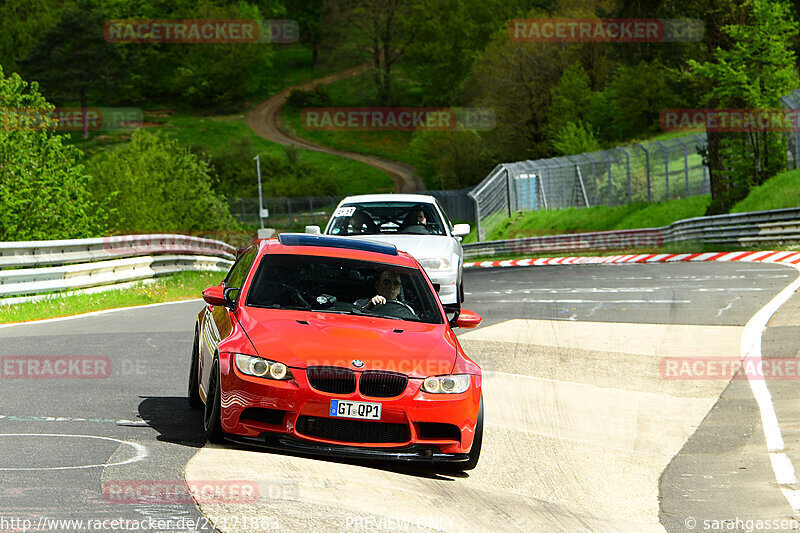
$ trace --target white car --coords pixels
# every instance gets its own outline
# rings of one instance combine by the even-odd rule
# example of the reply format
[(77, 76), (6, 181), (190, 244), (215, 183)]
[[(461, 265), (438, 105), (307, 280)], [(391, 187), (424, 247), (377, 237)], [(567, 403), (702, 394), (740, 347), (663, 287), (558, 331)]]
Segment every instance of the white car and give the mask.
[[(460, 239), (471, 231), (469, 224), (451, 224), (435, 197), (427, 195), (411, 194), (372, 194), (346, 197), (336, 208), (324, 231), (325, 235), (356, 237), (393, 244), (399, 249), (407, 252), (416, 258), (423, 267), (433, 283), (439, 287), (439, 297), (443, 304), (453, 304), (463, 302), (463, 252)], [(306, 226), (306, 233), (320, 233), (320, 226)]]

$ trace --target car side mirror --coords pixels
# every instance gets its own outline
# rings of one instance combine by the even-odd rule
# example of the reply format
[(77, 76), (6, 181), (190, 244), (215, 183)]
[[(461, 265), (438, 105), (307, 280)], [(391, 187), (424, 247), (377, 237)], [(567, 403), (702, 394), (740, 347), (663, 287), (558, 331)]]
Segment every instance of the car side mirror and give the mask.
[(220, 286), (213, 286), (204, 290), (202, 294), (203, 300), (210, 305), (215, 306), (226, 306), (227, 304), (224, 294), (224, 288)]
[(224, 288), (221, 286), (213, 286), (204, 290), (202, 294), (205, 302), (213, 306), (221, 306), (231, 308), (233, 308), (235, 304), (235, 299), (238, 294), (239, 288)]
[(321, 230), (320, 226), (314, 225), (309, 225), (305, 226), (305, 233), (308, 234), (313, 234), (317, 235), (321, 234)]
[(454, 318), (452, 326), (461, 328), (470, 329), (477, 327), (482, 322), (482, 317), (473, 311), (464, 309)]
[(470, 224), (456, 224), (453, 228), (452, 235), (456, 237), (463, 237), (469, 234), (471, 230)]
[(439, 293), (441, 288), (441, 284), (437, 283), (432, 283), (433, 287), (436, 292)]

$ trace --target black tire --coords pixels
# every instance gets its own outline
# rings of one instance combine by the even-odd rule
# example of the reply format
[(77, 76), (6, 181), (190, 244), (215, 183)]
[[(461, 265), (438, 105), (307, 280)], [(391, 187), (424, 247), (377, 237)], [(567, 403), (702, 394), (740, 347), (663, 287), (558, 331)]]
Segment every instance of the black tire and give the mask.
[(199, 394), (199, 336), (197, 332), (195, 334), (192, 352), (192, 358), (190, 366), (188, 390), (187, 396), (190, 407), (197, 410), (201, 409), (204, 405)]
[(468, 455), (469, 459), (465, 462), (449, 463), (442, 463), (440, 470), (447, 472), (456, 472), (472, 470), (476, 467), (481, 453), (483, 429), (483, 402), (481, 393), (481, 399), (479, 407), (478, 417), (476, 422), (475, 433), (472, 446)]
[(469, 459), (467, 462), (459, 464), (460, 469), (464, 471), (474, 469), (477, 465), (481, 453), (483, 429), (483, 408), (482, 393), (481, 398), (473, 443), (469, 453)]
[(204, 427), (207, 441), (213, 443), (220, 443), (224, 442), (220, 416), (221, 410), (220, 373), (218, 360), (215, 359), (211, 372), (208, 392), (205, 404), (204, 415)]
[(459, 304), (462, 304), (464, 301), (464, 287), (463, 278), (462, 281), (458, 286), (457, 293), (457, 299)]

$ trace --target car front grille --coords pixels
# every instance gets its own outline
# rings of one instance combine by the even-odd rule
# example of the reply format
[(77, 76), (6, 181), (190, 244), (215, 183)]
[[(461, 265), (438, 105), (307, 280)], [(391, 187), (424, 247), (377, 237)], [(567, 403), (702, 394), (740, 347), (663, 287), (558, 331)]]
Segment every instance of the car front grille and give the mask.
[(307, 377), (310, 384), (314, 389), (324, 392), (336, 394), (350, 394), (354, 392), (356, 388), (356, 378), (355, 373), (351, 370), (343, 368), (331, 367), (309, 367), (307, 370)]
[(409, 441), (409, 432), (407, 424), (397, 423), (387, 423), (307, 416), (303, 415), (298, 418), (296, 426), (298, 432), (307, 436), (346, 443), (403, 443)]
[(406, 375), (392, 372), (372, 371), (363, 372), (359, 381), (359, 389), (362, 395), (372, 397), (380, 397), (385, 398), (397, 396), (403, 393), (408, 383), (408, 378)]

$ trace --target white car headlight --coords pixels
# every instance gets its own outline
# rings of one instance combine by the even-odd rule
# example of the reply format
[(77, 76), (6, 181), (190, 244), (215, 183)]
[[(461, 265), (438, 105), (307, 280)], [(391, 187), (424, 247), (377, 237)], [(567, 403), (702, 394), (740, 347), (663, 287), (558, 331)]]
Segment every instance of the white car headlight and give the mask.
[(451, 262), (446, 258), (429, 258), (420, 260), (420, 264), (427, 270), (449, 270), (451, 267)]
[(464, 392), (470, 387), (471, 379), (469, 374), (437, 376), (425, 378), (421, 389), (425, 392), (437, 394), (455, 394)]
[(235, 356), (235, 362), (236, 366), (242, 373), (253, 376), (277, 380), (287, 380), (292, 378), (291, 372), (284, 364), (267, 360), (262, 358), (237, 353)]

